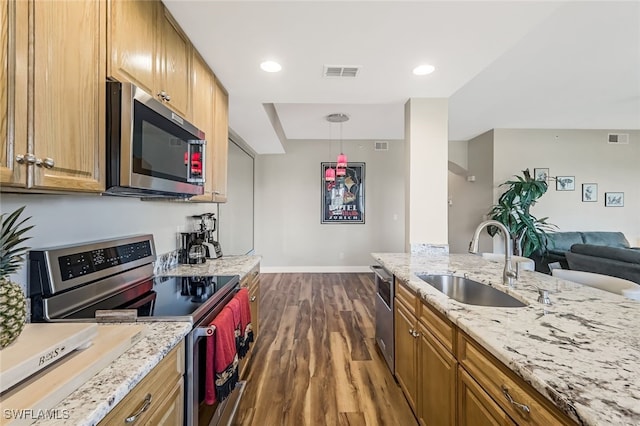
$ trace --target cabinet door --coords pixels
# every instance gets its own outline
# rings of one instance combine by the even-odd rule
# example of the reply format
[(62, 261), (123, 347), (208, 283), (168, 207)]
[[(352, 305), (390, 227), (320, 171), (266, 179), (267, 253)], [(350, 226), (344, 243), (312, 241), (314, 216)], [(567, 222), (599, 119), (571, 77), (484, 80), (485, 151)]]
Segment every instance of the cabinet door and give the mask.
[(456, 386), (457, 362), (455, 358), (423, 325), (419, 323), (419, 331), (420, 335), (418, 352), (419, 356), (418, 367), (418, 393), (419, 397), (418, 406), (418, 417), (420, 424), (438, 426), (455, 425), (456, 413)]
[(417, 365), (417, 340), (412, 334), (415, 329), (417, 321), (414, 315), (401, 303), (396, 298), (394, 310), (395, 363), (395, 376), (406, 397), (413, 412), (416, 413), (417, 379), (416, 375)]
[(36, 1), (32, 3), (33, 25), (33, 121), (29, 137), (33, 145), (33, 153), (40, 165), (33, 167), (33, 178), (28, 187), (100, 192), (104, 190), (105, 154), (105, 53), (106, 5), (104, 1), (85, 0), (72, 2), (54, 2)]
[(254, 342), (258, 335), (259, 329), (259, 313), (260, 291), (259, 278), (257, 278), (255, 283), (250, 290), (250, 302), (251, 320), (254, 336)]
[(459, 367), (458, 396), (458, 424), (461, 426), (510, 426), (515, 424), (510, 418), (491, 398), (475, 381), (463, 368)]
[(154, 80), (156, 72), (157, 33), (157, 11), (160, 3), (156, 1), (140, 0), (130, 1), (110, 0), (109, 5), (108, 58), (107, 75), (121, 82), (131, 82), (151, 95), (156, 96), (154, 92)]
[(190, 86), (189, 82), (190, 78), (189, 69), (191, 43), (185, 35), (180, 32), (166, 8), (162, 7), (161, 20), (159, 27), (161, 30), (161, 50), (160, 54), (161, 62), (161, 73), (162, 79), (160, 84), (156, 85), (158, 90), (167, 94), (166, 104), (181, 116), (187, 118), (191, 121), (189, 104), (190, 96)]
[(184, 389), (183, 378), (180, 378), (168, 396), (150, 415), (150, 419), (145, 424), (148, 426), (174, 426), (183, 424), (184, 406)]
[(24, 157), (27, 153), (27, 90), (28, 16), (28, 3), (22, 2), (0, 0), (0, 184), (8, 186), (17, 186), (24, 187), (27, 180), (26, 176), (27, 168), (26, 164), (17, 164), (16, 159), (17, 154)]
[(214, 131), (214, 165), (213, 174), (215, 202), (227, 202), (227, 172), (228, 150), (228, 95), (216, 78), (215, 91), (215, 108)]
[(214, 79), (213, 75), (204, 61), (197, 52), (193, 49), (191, 73), (192, 105), (192, 121), (195, 126), (204, 131), (207, 142), (206, 149), (204, 194), (190, 198), (190, 201), (214, 202), (213, 187), (213, 165), (215, 152), (214, 151), (214, 93)]

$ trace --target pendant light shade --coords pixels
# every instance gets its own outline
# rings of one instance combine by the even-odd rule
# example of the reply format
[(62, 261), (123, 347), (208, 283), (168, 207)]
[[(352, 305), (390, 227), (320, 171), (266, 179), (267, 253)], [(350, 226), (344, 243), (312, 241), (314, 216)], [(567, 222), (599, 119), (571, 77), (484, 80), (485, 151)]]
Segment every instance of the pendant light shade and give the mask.
[(347, 157), (345, 154), (341, 153), (340, 153), (337, 158), (337, 168), (346, 168), (347, 166)]
[(336, 174), (336, 170), (330, 167), (325, 172), (325, 181), (330, 182), (334, 182), (335, 180)]

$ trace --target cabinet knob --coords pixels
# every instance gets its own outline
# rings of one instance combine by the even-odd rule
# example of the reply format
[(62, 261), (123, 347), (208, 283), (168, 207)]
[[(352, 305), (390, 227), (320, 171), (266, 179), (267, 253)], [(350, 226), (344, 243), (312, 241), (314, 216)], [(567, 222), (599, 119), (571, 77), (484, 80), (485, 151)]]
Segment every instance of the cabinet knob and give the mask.
[(166, 100), (167, 95), (165, 91), (160, 91), (157, 95), (160, 99), (165, 100)]
[(35, 163), (37, 166), (42, 167), (49, 169), (53, 168), (55, 165), (55, 164), (54, 160), (48, 157), (43, 160), (37, 159)]
[(529, 414), (531, 410), (530, 410), (529, 406), (526, 405), (518, 402), (513, 399), (509, 393), (508, 389), (505, 385), (501, 385), (501, 389), (505, 397), (510, 404), (516, 407), (522, 411), (527, 414)]
[(420, 335), (420, 333), (414, 330), (412, 330), (412, 333), (411, 333), (414, 338), (418, 338)]
[(37, 161), (36, 157), (32, 154), (27, 154), (23, 156), (21, 155), (16, 156), (16, 161), (20, 164), (25, 164), (23, 163), (31, 164), (35, 164)]
[(256, 298), (256, 296), (252, 296), (250, 299), (250, 302), (255, 302)]
[(164, 100), (165, 98), (165, 101), (169, 102), (171, 99), (170, 95), (166, 94), (168, 95), (165, 95)]
[(133, 414), (125, 419), (125, 423), (134, 423), (140, 415), (146, 411), (149, 407), (151, 404), (152, 398), (151, 394), (147, 394), (144, 400), (144, 402), (141, 408)]

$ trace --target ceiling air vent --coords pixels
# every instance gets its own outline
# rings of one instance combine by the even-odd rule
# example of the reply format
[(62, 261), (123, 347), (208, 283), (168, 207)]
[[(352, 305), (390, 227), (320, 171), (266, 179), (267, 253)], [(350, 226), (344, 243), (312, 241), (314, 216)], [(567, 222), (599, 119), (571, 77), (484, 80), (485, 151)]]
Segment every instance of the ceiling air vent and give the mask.
[(374, 151), (388, 151), (388, 141), (375, 141), (374, 144)]
[(629, 144), (629, 134), (615, 133), (609, 133), (608, 136), (608, 143), (611, 144)]
[(329, 65), (325, 65), (324, 70), (323, 77), (357, 77), (359, 72), (360, 68), (359, 66), (351, 66)]

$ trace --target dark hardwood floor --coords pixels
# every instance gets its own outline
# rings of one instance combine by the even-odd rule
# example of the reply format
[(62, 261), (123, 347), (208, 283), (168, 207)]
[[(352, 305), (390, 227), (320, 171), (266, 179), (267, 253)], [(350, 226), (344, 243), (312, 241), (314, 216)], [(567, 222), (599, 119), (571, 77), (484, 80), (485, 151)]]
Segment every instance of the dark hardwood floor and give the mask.
[(248, 383), (235, 420), (236, 425), (270, 426), (275, 425), (390, 425), (412, 426), (417, 424), (401, 391), (376, 348), (374, 314), (374, 283), (372, 274), (261, 274), (260, 334), (253, 348), (252, 360), (247, 370)]

